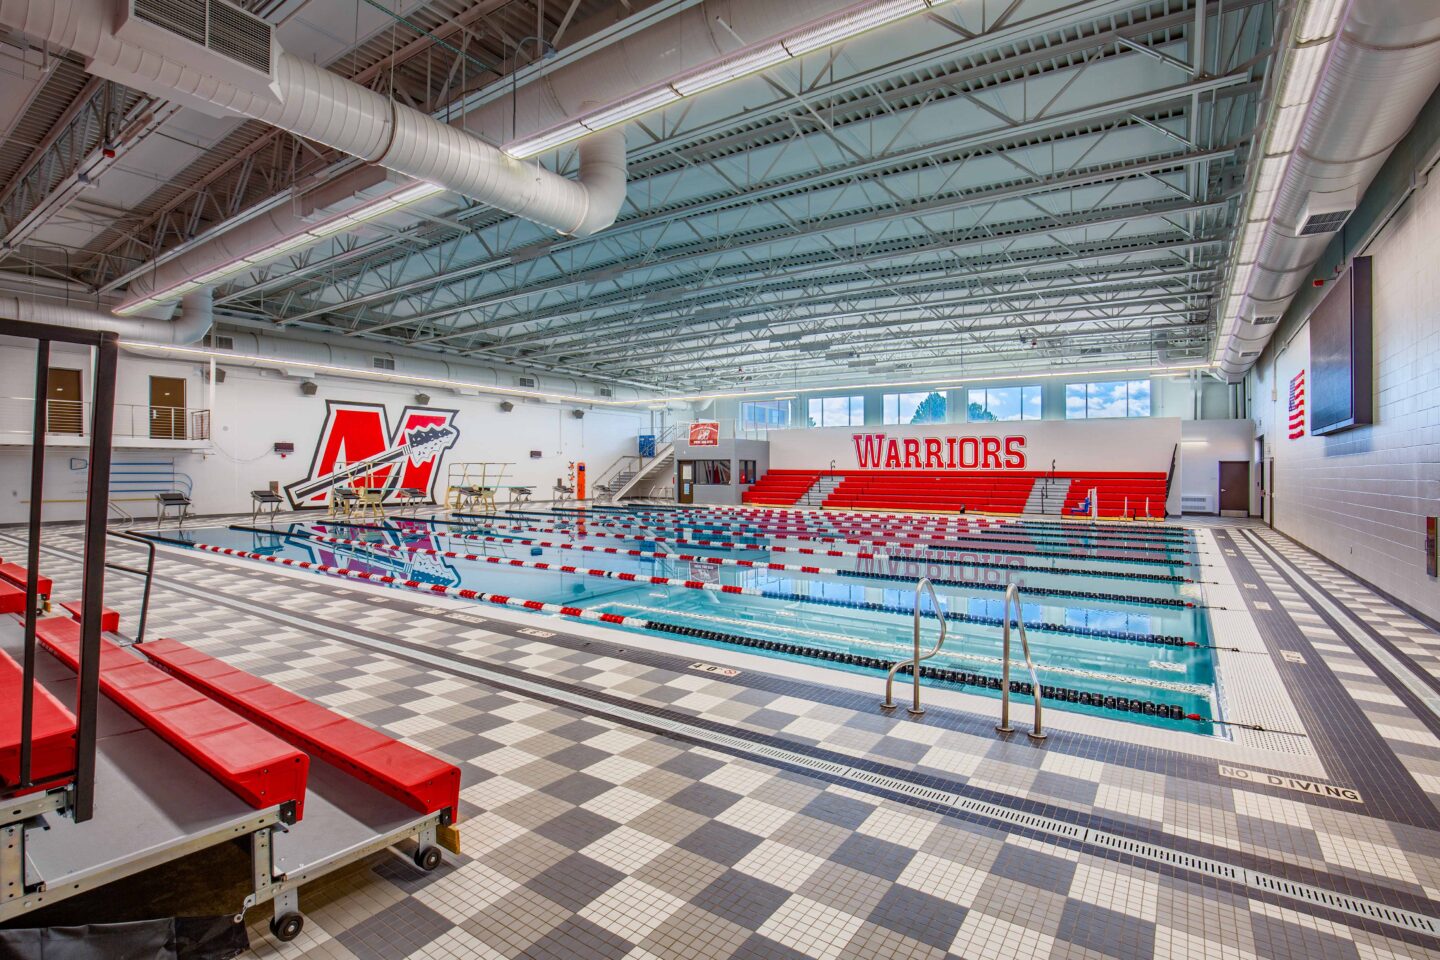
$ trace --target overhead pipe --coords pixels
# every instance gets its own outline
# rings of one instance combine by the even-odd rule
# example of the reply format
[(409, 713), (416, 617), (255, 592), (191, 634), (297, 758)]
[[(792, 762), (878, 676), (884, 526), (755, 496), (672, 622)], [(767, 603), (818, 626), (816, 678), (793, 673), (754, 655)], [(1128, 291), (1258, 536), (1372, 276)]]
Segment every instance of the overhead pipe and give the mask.
[(0, 296), (0, 318), (89, 330), (103, 330), (118, 332), (124, 340), (182, 346), (199, 342), (213, 325), (213, 307), (212, 288), (205, 287), (186, 295), (181, 301), (181, 312), (178, 319), (171, 320), (164, 317), (118, 317), (106, 312), (63, 304), (42, 302), (16, 296)]
[(1250, 279), (1247, 301), (1220, 355), (1220, 372), (1232, 383), (1243, 377), (1255, 360), (1240, 354), (1262, 352), (1279, 324), (1254, 322), (1256, 318), (1281, 317), (1305, 282), (1308, 274), (1334, 236), (1330, 233), (1299, 237), (1297, 230), (1313, 195), (1349, 196), (1359, 200), (1394, 147), (1401, 140), (1440, 81), (1440, 5), (1431, 0), (1352, 0), (1334, 43), (1295, 150), (1279, 188)]
[[(0, 25), (87, 57), (87, 70), (144, 92), (260, 121), (419, 180), (430, 182), (567, 235), (582, 236), (608, 226), (618, 213), (624, 190), (614, 190), (613, 149), (588, 151), (590, 160), (601, 162), (599, 171), (587, 167), (583, 156), (578, 180), (570, 180), (527, 162), (518, 161), (469, 134), (281, 50), (275, 55), (271, 87), (259, 92), (201, 72), (162, 52), (121, 40), (115, 34), (116, 12), (113, 0), (0, 0)], [(595, 136), (623, 140), (620, 129)]]

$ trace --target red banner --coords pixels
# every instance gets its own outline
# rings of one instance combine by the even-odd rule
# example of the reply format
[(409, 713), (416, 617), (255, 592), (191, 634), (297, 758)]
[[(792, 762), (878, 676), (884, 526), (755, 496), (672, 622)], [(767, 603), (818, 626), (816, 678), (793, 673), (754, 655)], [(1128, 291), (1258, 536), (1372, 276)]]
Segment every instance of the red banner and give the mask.
[(718, 446), (719, 434), (719, 423), (714, 421), (697, 421), (689, 424), (689, 445), (694, 446)]

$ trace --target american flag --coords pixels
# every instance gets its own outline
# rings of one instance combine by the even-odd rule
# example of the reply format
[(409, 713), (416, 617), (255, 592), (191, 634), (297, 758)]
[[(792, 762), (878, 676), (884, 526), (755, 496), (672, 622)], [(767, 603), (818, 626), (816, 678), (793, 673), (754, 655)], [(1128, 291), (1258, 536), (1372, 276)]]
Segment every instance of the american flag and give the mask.
[(1302, 368), (1290, 381), (1288, 409), (1289, 413), (1289, 438), (1293, 440), (1305, 436), (1305, 372)]

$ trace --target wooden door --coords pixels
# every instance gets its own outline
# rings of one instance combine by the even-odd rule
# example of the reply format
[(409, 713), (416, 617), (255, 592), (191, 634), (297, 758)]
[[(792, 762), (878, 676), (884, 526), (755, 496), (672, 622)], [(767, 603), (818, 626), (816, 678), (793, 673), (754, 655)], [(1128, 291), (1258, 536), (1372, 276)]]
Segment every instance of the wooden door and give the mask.
[(83, 402), (81, 394), (81, 370), (51, 367), (47, 373), (47, 432), (54, 434), (68, 434), (79, 435), (83, 433)]
[(184, 379), (152, 376), (150, 380), (149, 421), (151, 438), (166, 439), (186, 439), (186, 383)]
[(677, 487), (677, 496), (678, 502), (691, 505), (694, 501), (695, 462), (691, 460), (683, 460), (678, 462)]
[(1220, 461), (1219, 466), (1219, 508), (1221, 516), (1248, 516), (1249, 505), (1250, 461)]

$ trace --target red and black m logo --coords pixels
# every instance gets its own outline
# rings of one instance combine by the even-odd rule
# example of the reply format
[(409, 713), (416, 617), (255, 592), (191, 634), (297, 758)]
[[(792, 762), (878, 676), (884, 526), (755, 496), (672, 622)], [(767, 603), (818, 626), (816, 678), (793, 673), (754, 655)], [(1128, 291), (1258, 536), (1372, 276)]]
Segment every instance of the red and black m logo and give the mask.
[(411, 406), (404, 407), (396, 431), (389, 431), (387, 410), (383, 404), (327, 400), (327, 413), (306, 478), (284, 487), (292, 507), (323, 505), (332, 487), (343, 484), (380, 490), (385, 500), (404, 487), (423, 490), (433, 499), (440, 459), (460, 438), (453, 421), (459, 411)]

